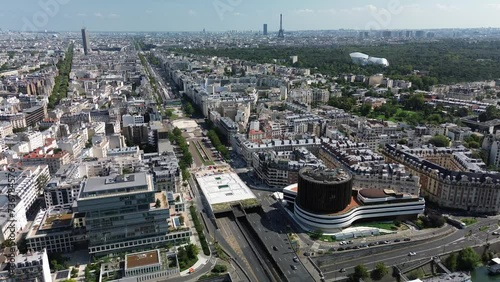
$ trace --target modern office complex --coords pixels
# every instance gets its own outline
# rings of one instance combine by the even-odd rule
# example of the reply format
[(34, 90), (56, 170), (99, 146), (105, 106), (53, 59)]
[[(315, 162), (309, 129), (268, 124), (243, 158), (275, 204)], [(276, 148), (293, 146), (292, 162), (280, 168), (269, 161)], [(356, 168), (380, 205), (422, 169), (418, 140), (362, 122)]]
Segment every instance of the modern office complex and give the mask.
[(48, 253), (64, 253), (73, 251), (79, 247), (84, 248), (86, 245), (86, 234), (84, 217), (80, 214), (74, 214), (71, 205), (52, 206), (39, 212), (33, 222), (25, 237), (28, 248), (35, 251), (41, 251), (45, 249)]
[(266, 36), (268, 35), (268, 25), (267, 24), (263, 24), (263, 35)]
[(318, 230), (331, 233), (337, 232), (359, 220), (400, 219), (416, 218), (418, 214), (423, 213), (425, 206), (425, 199), (410, 194), (398, 193), (392, 190), (364, 189), (357, 191), (352, 191), (352, 179), (350, 175), (342, 170), (322, 170), (305, 168), (300, 171), (298, 184), (293, 184), (283, 189), (284, 199), (293, 210), (295, 218), (300, 225), (309, 230)]
[(307, 167), (300, 170), (298, 184), (300, 188), (298, 192), (295, 205), (300, 207), (305, 210), (316, 213), (333, 213), (341, 211), (351, 202), (352, 188), (352, 177), (347, 173), (341, 169), (334, 170), (316, 169)]
[(169, 206), (164, 192), (155, 192), (152, 176), (143, 172), (124, 175), (113, 175), (105, 177), (91, 177), (85, 180), (77, 201), (77, 212), (85, 214), (86, 227), (89, 244), (89, 253), (93, 255), (100, 255), (131, 250), (149, 249), (153, 247), (164, 245), (167, 241), (186, 239), (192, 234), (189, 230), (169, 234), (169, 228), (168, 219), (170, 215)]
[(90, 53), (90, 44), (87, 30), (84, 28), (81, 30), (82, 34), (82, 42), (84, 50), (84, 54), (87, 55)]

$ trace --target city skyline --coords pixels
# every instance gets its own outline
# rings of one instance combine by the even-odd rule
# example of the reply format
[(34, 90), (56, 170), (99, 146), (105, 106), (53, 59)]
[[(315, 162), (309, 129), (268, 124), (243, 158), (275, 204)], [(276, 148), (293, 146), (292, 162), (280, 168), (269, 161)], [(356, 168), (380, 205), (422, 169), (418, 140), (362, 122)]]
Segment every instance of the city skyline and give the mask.
[(444, 0), (437, 3), (427, 0), (420, 1), (390, 0), (386, 1), (368, 0), (360, 0), (353, 3), (330, 3), (333, 1), (319, 0), (306, 2), (292, 2), (281, 0), (272, 1), (216, 0), (211, 1), (191, 0), (187, 1), (167, 0), (146, 0), (142, 6), (128, 0), (110, 0), (103, 3), (96, 0), (82, 2), (67, 0), (51, 0), (49, 1), (32, 1), (33, 5), (17, 2), (6, 2), (0, 15), (0, 29), (5, 30), (34, 31), (50, 30), (55, 31), (75, 31), (84, 26), (93, 31), (200, 31), (204, 29), (209, 31), (246, 30), (262, 31), (262, 24), (267, 23), (269, 32), (277, 32), (279, 28), (279, 15), (283, 14), (284, 20), (283, 25), (284, 31), (301, 30), (320, 30), (353, 29), (364, 30), (462, 28), (500, 27), (500, 20), (495, 19), (500, 8), (500, 4), (490, 1), (478, 3), (463, 0), (453, 1)]

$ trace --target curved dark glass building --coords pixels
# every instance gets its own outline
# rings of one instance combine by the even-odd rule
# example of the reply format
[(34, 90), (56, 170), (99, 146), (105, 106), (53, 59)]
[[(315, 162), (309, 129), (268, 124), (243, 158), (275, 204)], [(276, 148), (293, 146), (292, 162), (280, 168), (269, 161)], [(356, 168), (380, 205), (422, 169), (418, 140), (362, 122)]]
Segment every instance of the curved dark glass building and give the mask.
[(314, 213), (322, 214), (335, 213), (343, 210), (350, 204), (352, 197), (352, 175), (341, 169), (329, 169), (306, 167), (299, 171), (298, 189), (295, 204), (299, 205), (301, 209)]

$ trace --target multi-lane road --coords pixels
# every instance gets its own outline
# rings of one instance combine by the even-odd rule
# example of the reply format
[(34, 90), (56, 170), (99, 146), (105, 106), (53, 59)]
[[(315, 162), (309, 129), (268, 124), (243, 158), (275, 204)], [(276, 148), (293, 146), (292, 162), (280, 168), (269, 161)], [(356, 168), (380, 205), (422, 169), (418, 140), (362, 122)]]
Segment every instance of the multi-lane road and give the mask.
[[(339, 277), (339, 270), (343, 268), (348, 271), (345, 273), (350, 273), (356, 265), (362, 264), (366, 265), (368, 269), (373, 269), (378, 262), (382, 262), (389, 266), (397, 265), (403, 267), (407, 266), (412, 261), (423, 259), (428, 259), (442, 254), (460, 250), (469, 246), (477, 246), (500, 241), (498, 237), (490, 234), (494, 231), (498, 229), (498, 219), (492, 218), (490, 219), (482, 219), (477, 223), (465, 229), (457, 230), (449, 235), (440, 238), (420, 241), (399, 243), (394, 244), (389, 248), (375, 246), (363, 249), (351, 251), (337, 252), (331, 255), (321, 257), (315, 260), (321, 265), (322, 271), (327, 279), (331, 279), (335, 277)], [(416, 255), (409, 255), (412, 251)], [(346, 256), (352, 257), (347, 260)]]

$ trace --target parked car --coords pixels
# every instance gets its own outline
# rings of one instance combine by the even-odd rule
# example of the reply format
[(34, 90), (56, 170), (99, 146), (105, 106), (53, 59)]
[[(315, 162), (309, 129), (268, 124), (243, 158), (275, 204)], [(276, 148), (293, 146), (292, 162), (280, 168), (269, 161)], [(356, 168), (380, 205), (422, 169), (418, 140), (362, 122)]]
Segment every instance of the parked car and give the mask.
[(416, 252), (409, 252), (409, 254), (407, 255), (411, 256), (415, 256), (416, 254)]
[(342, 268), (338, 271), (342, 273), (347, 271), (346, 270), (345, 268), (344, 268)]
[(293, 260), (294, 262), (298, 262), (299, 260), (297, 256), (294, 256)]
[(405, 238), (404, 241), (411, 241), (411, 238)]
[(500, 235), (500, 232), (496, 231), (495, 231), (491, 234), (494, 235)]
[(279, 249), (275, 246), (272, 247), (274, 251), (277, 251)]
[(402, 241), (399, 239), (395, 239), (394, 242), (397, 242), (395, 243)]
[(297, 270), (297, 266), (293, 265), (291, 265), (291, 267), (293, 270)]

